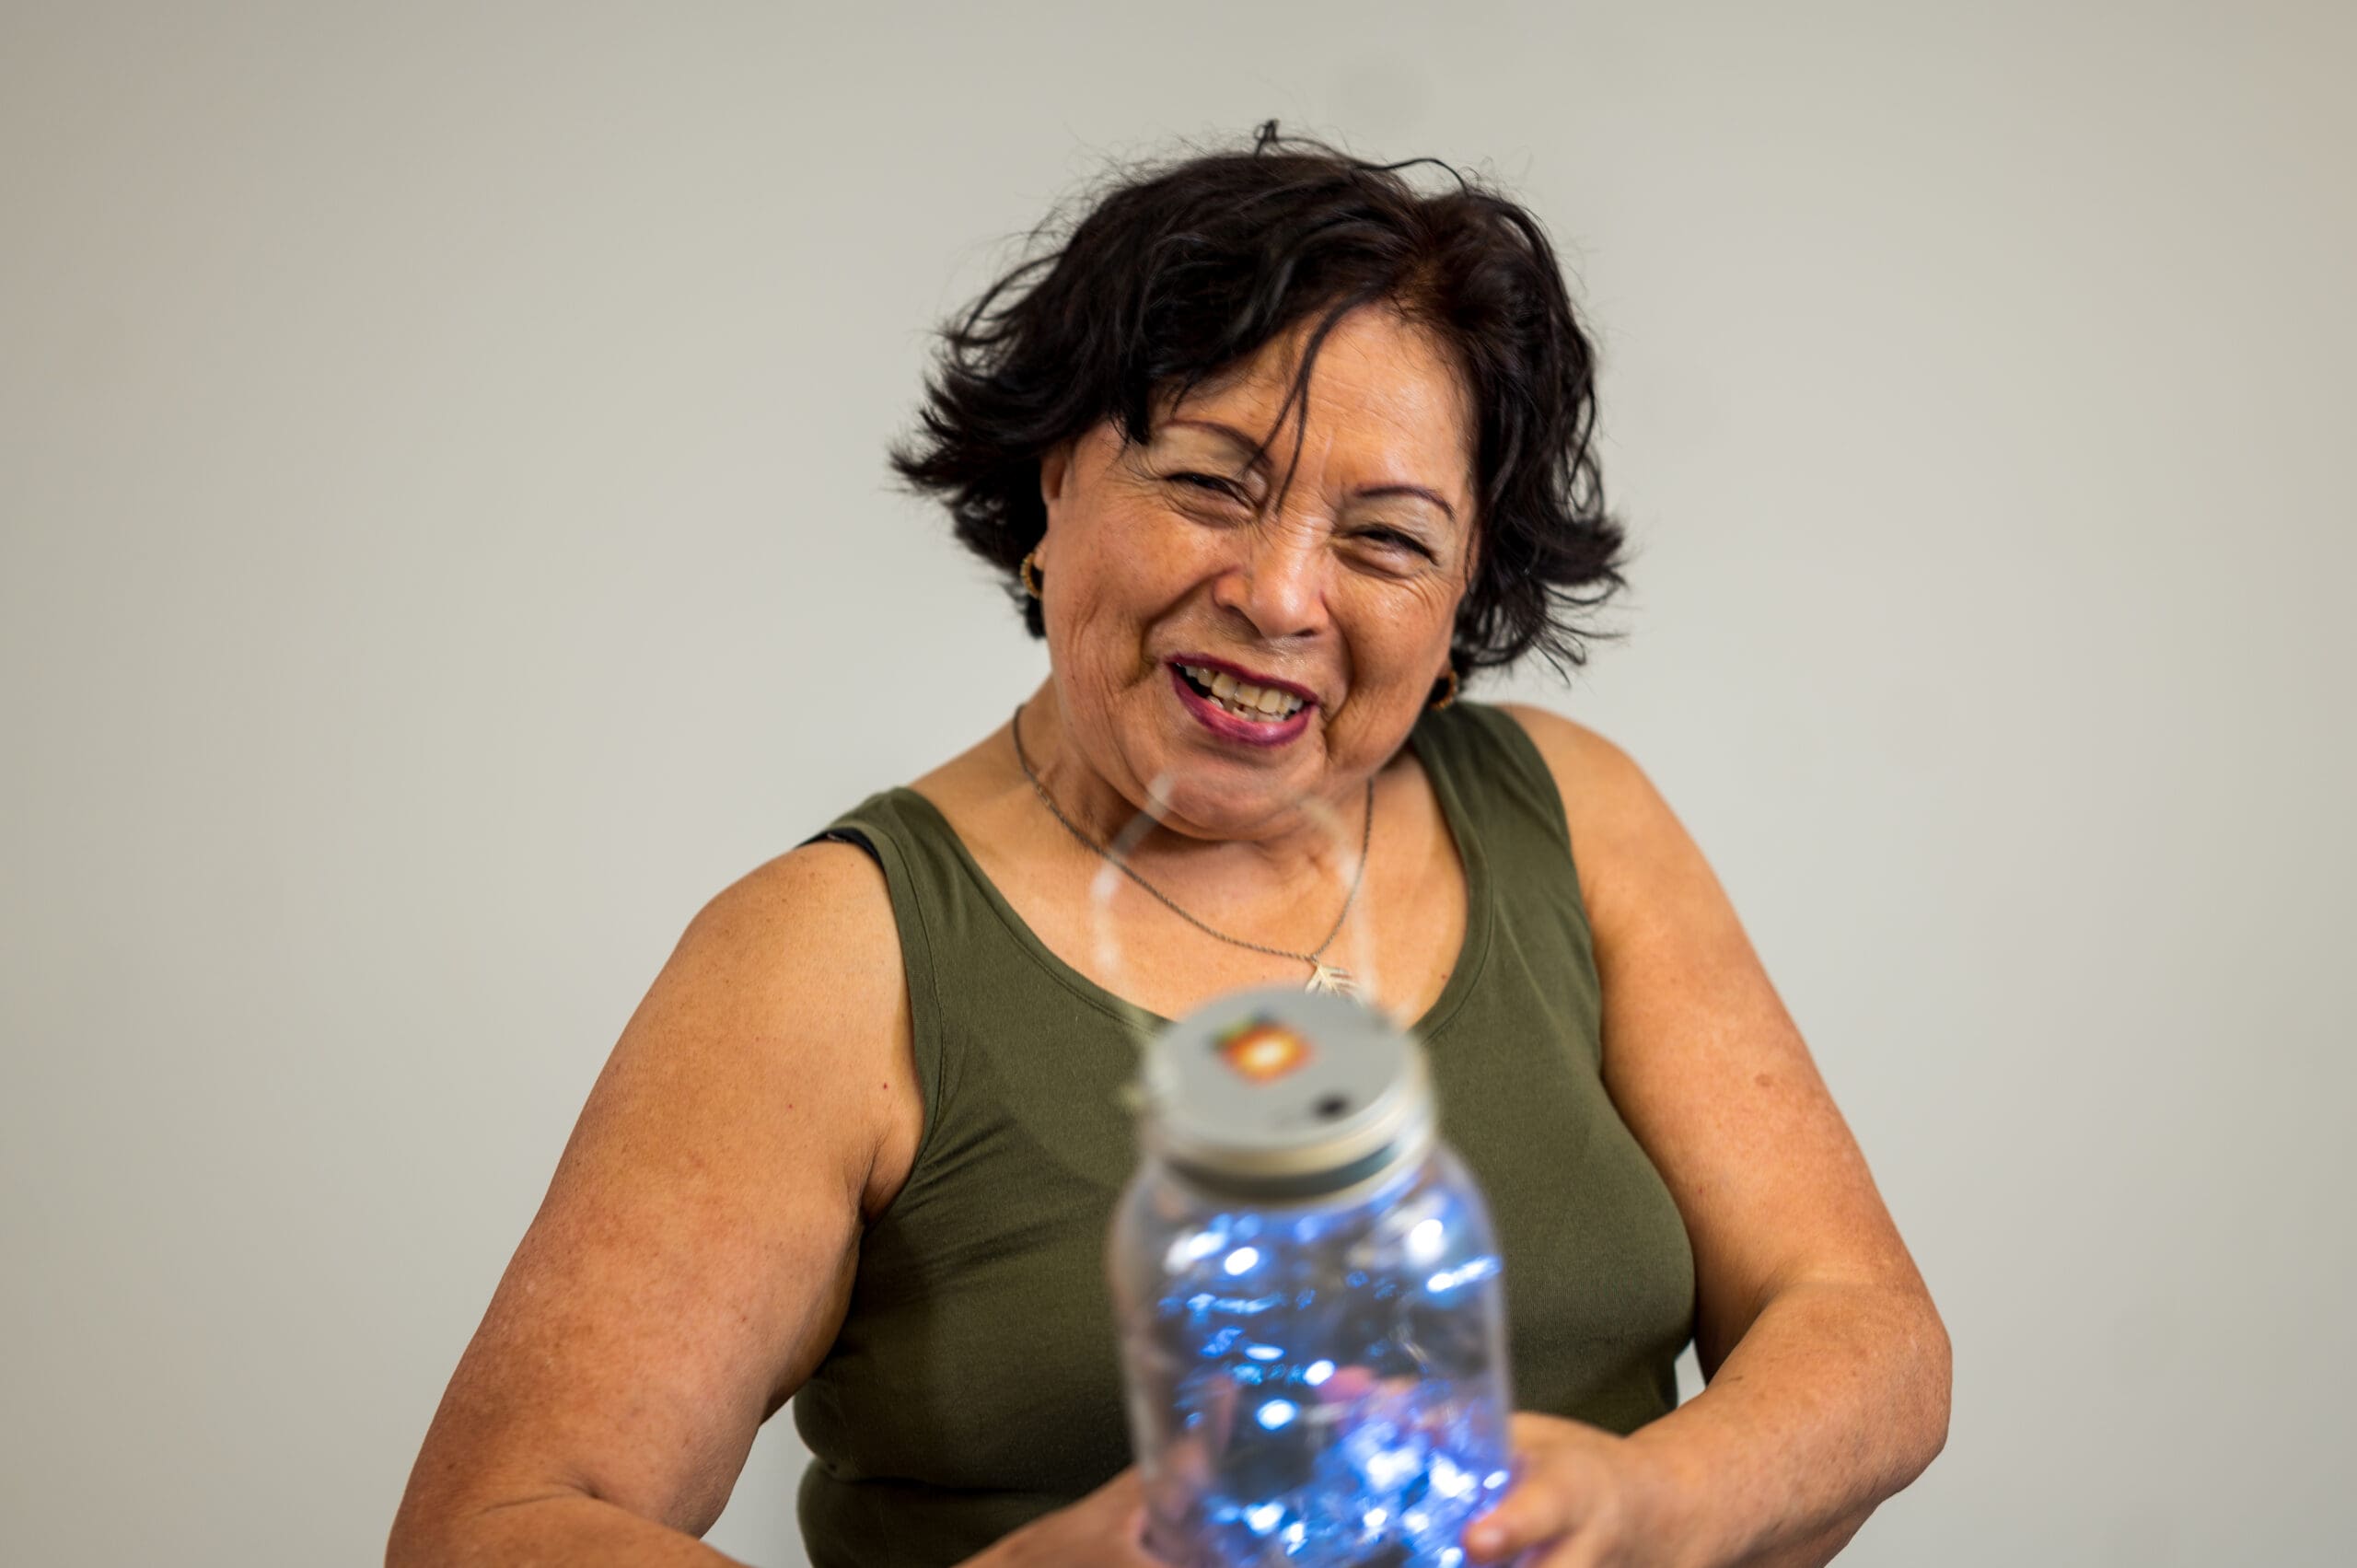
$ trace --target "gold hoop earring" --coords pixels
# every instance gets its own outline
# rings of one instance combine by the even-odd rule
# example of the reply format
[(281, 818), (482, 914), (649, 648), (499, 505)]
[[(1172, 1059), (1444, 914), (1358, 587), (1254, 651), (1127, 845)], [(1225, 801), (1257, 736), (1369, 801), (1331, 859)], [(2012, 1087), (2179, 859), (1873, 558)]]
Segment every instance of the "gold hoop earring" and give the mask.
[(1460, 689), (1460, 679), (1453, 664), (1446, 670), (1447, 690), (1446, 693), (1429, 704), (1432, 711), (1445, 710), (1457, 701)]
[(1043, 598), (1036, 559), (1037, 546), (1022, 559), (1018, 568), (1018, 575), (1022, 585), (1028, 596), (1036, 599)]

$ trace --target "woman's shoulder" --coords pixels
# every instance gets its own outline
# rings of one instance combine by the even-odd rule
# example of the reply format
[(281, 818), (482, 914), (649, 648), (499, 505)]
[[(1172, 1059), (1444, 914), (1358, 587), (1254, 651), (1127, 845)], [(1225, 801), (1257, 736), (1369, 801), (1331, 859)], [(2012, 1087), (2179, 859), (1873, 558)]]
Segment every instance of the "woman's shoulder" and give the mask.
[(1591, 726), (1543, 707), (1519, 702), (1485, 705), (1489, 713), (1508, 716), (1528, 739), (1553, 777), (1570, 813), (1576, 799), (1585, 799), (1596, 791), (1624, 787), (1634, 763), (1618, 745)]
[(714, 893), (693, 916), (680, 944), (737, 972), (748, 1005), (767, 1005), (784, 1016), (823, 1015), (846, 1027), (835, 1032), (849, 1037), (877, 1036), (889, 1044), (896, 998), (901, 988), (901, 953), (888, 882), (877, 862), (853, 842), (820, 841), (803, 843), (769, 859)]
[(1622, 920), (1623, 892), (1636, 897), (1659, 882), (1663, 867), (1701, 855), (1687, 830), (1643, 766), (1620, 745), (1591, 726), (1542, 707), (1522, 703), (1502, 703), (1492, 711), (1510, 716), (1525, 731), (1552, 776), (1562, 799), (1588, 912), (1599, 932)]
[(725, 993), (732, 1028), (767, 1046), (776, 1084), (788, 1086), (877, 1086), (837, 1105), (863, 1166), (862, 1216), (881, 1213), (905, 1178), (921, 1125), (922, 1104), (902, 947), (886, 874), (866, 851), (849, 842), (818, 841), (795, 846), (754, 867), (712, 896), (692, 918), (671, 962), (711, 978), (715, 994)]
[(1591, 726), (1533, 703), (1496, 703), (1492, 711), (1511, 717), (1527, 737), (1555, 779), (1575, 833), (1584, 819), (1598, 829), (1620, 826), (1632, 812), (1643, 813), (1660, 799), (1644, 770), (1620, 745)]
[(1625, 787), (1631, 763), (1614, 743), (1591, 727), (1546, 708), (1520, 703), (1492, 703), (1465, 700), (1426, 714), (1418, 729), (1420, 747), (1429, 743), (1454, 761), (1457, 773), (1471, 776), (1491, 792), (1504, 790), (1518, 808), (1551, 819), (1550, 830), (1578, 846), (1588, 835), (1581, 830), (1604, 798)]
[(725, 921), (734, 924), (806, 924), (814, 920), (833, 920), (881, 915), (888, 925), (888, 888), (874, 857), (850, 841), (829, 838), (810, 840), (774, 855), (714, 893), (698, 912), (697, 921)]

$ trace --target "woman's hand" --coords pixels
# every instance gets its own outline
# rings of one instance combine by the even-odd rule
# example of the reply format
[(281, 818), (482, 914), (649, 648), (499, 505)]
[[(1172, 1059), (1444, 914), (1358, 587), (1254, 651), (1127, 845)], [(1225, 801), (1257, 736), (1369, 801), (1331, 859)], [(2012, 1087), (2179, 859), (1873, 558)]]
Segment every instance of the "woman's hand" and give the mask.
[(981, 1555), (969, 1560), (963, 1568), (1168, 1568), (1146, 1551), (1144, 1542), (1146, 1511), (1138, 1469), (1133, 1465), (1078, 1502), (1043, 1516), (1006, 1536)]
[(1533, 1412), (1517, 1412), (1511, 1418), (1510, 1441), (1515, 1456), (1516, 1480), (1498, 1504), (1466, 1527), (1462, 1539), (1469, 1562), (1481, 1564), (1508, 1561), (1526, 1549), (1534, 1549), (1515, 1568), (1649, 1568), (1674, 1561), (1667, 1528), (1674, 1521), (1660, 1475), (1630, 1448), (1626, 1438), (1592, 1425)]

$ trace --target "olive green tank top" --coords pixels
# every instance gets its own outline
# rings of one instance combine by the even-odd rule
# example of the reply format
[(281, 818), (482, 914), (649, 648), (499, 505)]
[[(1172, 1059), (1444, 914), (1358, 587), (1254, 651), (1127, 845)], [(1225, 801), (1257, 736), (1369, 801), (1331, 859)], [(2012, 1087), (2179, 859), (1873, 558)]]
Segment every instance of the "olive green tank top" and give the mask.
[[(1138, 1157), (1131, 1119), (1118, 1097), (1137, 1062), (1125, 1005), (1056, 957), (1019, 918), (925, 797), (902, 786), (874, 795), (819, 835), (864, 844), (884, 869), (904, 957), (925, 1123), (905, 1189), (864, 1234), (846, 1315), (830, 1352), (791, 1401), (796, 1428), (813, 1457), (799, 1486), (798, 1516), (813, 1568), (929, 1568), (958, 1562), (1038, 1516), (1077, 1500), (1132, 1462), (1103, 1260), (1113, 1206)], [(1515, 1404), (1627, 1433), (1676, 1405), (1674, 1361), (1691, 1336), (1692, 1259), (1679, 1212), (1601, 1085), (1600, 990), (1562, 802), (1545, 763), (1517, 721), (1497, 707), (1464, 701), (1422, 718), (1410, 739), (1437, 795), (1468, 877), (1469, 912), (1459, 960), (1418, 1028), (1427, 1046), (1444, 1135), (1484, 1189), (1504, 1258)]]

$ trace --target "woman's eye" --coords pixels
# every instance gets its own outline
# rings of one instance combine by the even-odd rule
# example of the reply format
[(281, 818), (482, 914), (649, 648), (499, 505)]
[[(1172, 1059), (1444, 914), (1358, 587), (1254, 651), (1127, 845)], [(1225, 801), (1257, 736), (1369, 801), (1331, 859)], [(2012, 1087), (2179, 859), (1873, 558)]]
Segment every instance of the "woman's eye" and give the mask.
[(1428, 561), (1435, 559), (1431, 551), (1421, 540), (1394, 529), (1387, 528), (1362, 529), (1359, 537), (1369, 540), (1389, 548), (1405, 550)]
[(1185, 472), (1169, 476), (1174, 482), (1213, 491), (1225, 495), (1236, 496), (1237, 491), (1232, 482), (1200, 473)]

